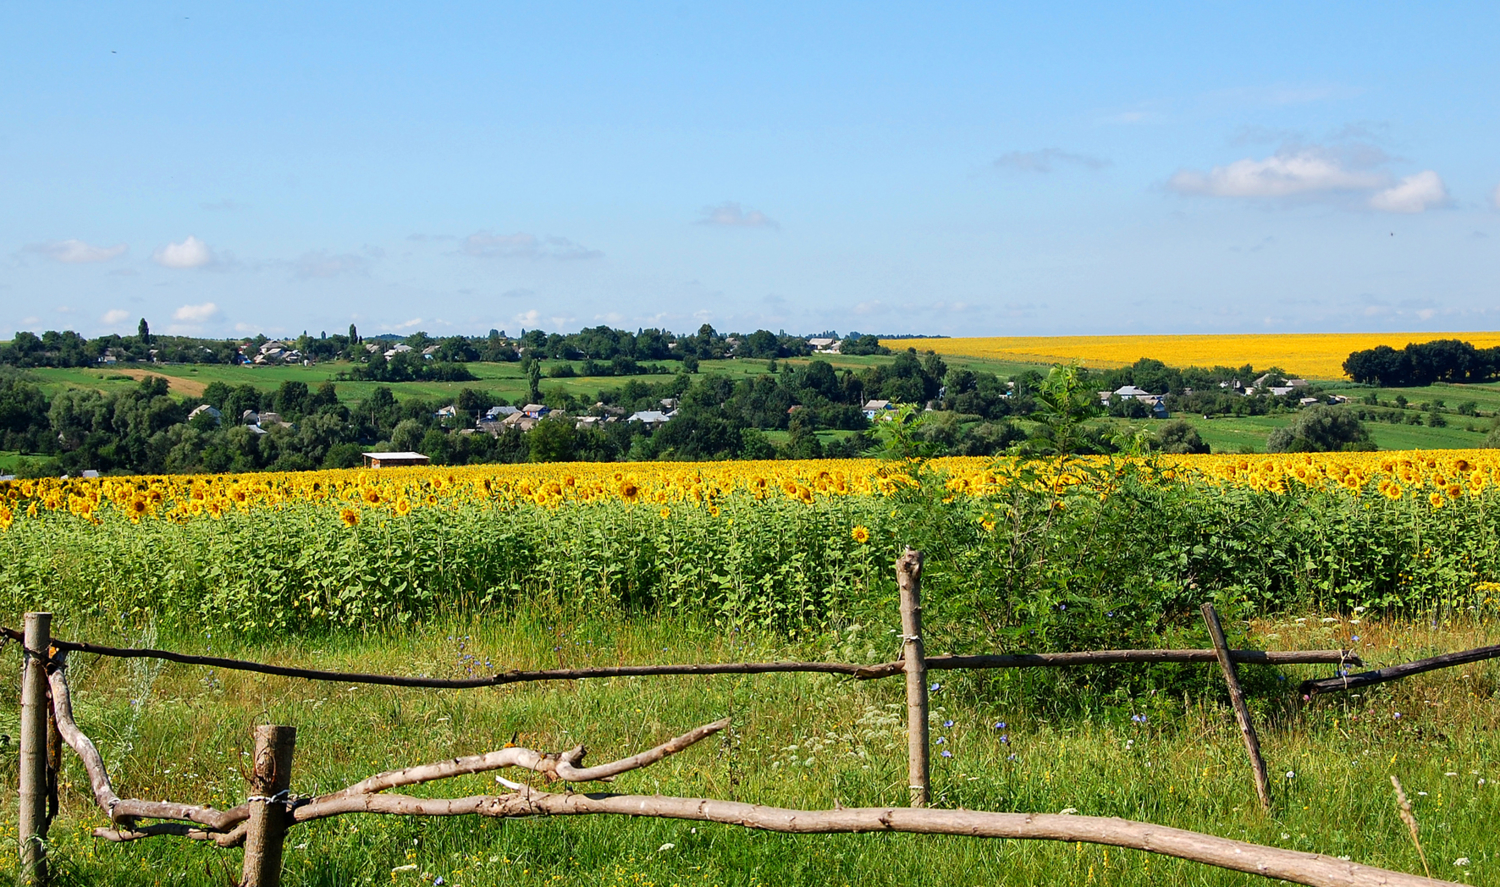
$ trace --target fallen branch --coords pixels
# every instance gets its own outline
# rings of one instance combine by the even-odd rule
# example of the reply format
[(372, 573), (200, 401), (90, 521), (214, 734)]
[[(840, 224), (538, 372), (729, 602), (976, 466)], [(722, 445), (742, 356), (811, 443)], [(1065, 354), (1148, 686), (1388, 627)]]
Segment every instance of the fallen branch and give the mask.
[(1451, 653), (1352, 675), (1303, 682), (1298, 690), (1307, 699), (1325, 693), (1351, 690), (1396, 680), (1433, 670), (1482, 661), (1500, 656), (1500, 644)]
[[(145, 648), (124, 648), (52, 639), (55, 649), (119, 658), (152, 658), (179, 663), (295, 678), (372, 685), (438, 689), (472, 689), (546, 680), (573, 680), (615, 677), (784, 673), (821, 673), (847, 675), (863, 680), (895, 676), (905, 673), (902, 661), (872, 664), (788, 661), (745, 663), (698, 663), (585, 667), (569, 669), (513, 670), (485, 677), (458, 679), (416, 677), (310, 669)], [(942, 655), (926, 658), (928, 670), (1048, 667), (1099, 664), (1157, 663), (1214, 663), (1218, 659), (1212, 649), (1196, 650), (1118, 650), (1020, 654)], [(1339, 650), (1289, 651), (1234, 650), (1229, 652), (1234, 662), (1249, 664), (1364, 664), (1354, 652)], [(23, 635), (15, 629), (0, 627), (0, 634), (19, 639)]]
[(477, 815), (505, 818), (534, 816), (609, 814), (724, 823), (759, 830), (807, 834), (898, 832), (1089, 843), (1129, 848), (1316, 887), (1433, 887), (1452, 883), (1376, 868), (1326, 856), (1254, 844), (1179, 829), (1119, 819), (1087, 816), (898, 808), (851, 808), (831, 810), (798, 810), (699, 798), (626, 795), (520, 792), (503, 795), (434, 800), (400, 795), (362, 794), (299, 807), (292, 815), (298, 823), (353, 812), (402, 815)]
[(95, 800), (114, 824), (132, 826), (137, 818), (178, 820), (197, 823), (221, 832), (248, 817), (248, 807), (244, 805), (225, 812), (202, 806), (119, 798), (113, 788), (102, 758), (93, 742), (78, 727), (73, 716), (70, 691), (66, 678), (66, 649), (53, 655), (49, 678), (58, 732), (78, 756), (89, 778)]
[(544, 754), (530, 749), (511, 747), (483, 754), (458, 758), (381, 773), (339, 791), (315, 799), (302, 806), (309, 806), (344, 797), (377, 793), (392, 789), (458, 776), (475, 774), (514, 766), (539, 772), (550, 781), (580, 782), (610, 780), (616, 775), (646, 766), (687, 748), (701, 740), (724, 729), (730, 723), (727, 718), (697, 728), (644, 752), (617, 761), (588, 768), (577, 767), (587, 752), (583, 745), (559, 754)]

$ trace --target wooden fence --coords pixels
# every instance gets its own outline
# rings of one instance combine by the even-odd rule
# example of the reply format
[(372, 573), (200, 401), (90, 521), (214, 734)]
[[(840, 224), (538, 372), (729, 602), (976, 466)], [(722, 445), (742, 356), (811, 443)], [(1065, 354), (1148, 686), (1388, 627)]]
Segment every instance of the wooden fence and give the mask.
[[(111, 823), (94, 831), (96, 838), (120, 842), (169, 835), (245, 848), (242, 886), (269, 887), (279, 884), (285, 831), (301, 823), (350, 813), (492, 816), (615, 814), (737, 824), (748, 828), (801, 833), (889, 831), (1096, 843), (1131, 848), (1309, 885), (1429, 885), (1448, 883), (1330, 858), (1126, 820), (1087, 816), (931, 810), (927, 670), (1050, 667), (1114, 663), (1217, 662), (1223, 672), (1247, 750), (1254, 787), (1264, 809), (1271, 810), (1270, 790), (1253, 723), (1237, 678), (1236, 664), (1340, 664), (1340, 677), (1302, 684), (1302, 698), (1396, 679), (1428, 670), (1500, 656), (1500, 645), (1348, 676), (1345, 667), (1363, 664), (1350, 650), (1276, 652), (1229, 649), (1212, 606), (1201, 608), (1214, 647), (1206, 650), (1128, 650), (926, 657), (922, 637), (921, 554), (909, 549), (895, 564), (901, 603), (903, 658), (886, 663), (788, 662), (671, 664), (505, 672), (482, 678), (451, 680), (314, 670), (148, 649), (117, 648), (52, 638), (48, 613), (27, 613), (23, 631), (0, 627), (0, 644), (20, 640), (23, 650), (19, 793), (20, 854), (24, 883), (47, 884), (46, 833), (57, 808), (56, 780), (63, 744), (76, 753), (89, 777), (94, 798)], [(438, 689), (480, 688), (532, 681), (628, 676), (806, 672), (844, 675), (860, 681), (904, 675), (907, 701), (910, 808), (795, 810), (701, 798), (546, 792), (531, 784), (497, 778), (508, 794), (437, 800), (390, 793), (392, 789), (515, 766), (539, 774), (546, 783), (607, 781), (675, 754), (729, 726), (726, 719), (703, 725), (656, 747), (605, 765), (583, 766), (584, 747), (551, 753), (515, 747), (381, 773), (330, 794), (306, 799), (290, 792), (296, 728), (266, 724), (256, 728), (253, 766), (245, 802), (226, 811), (187, 803), (118, 798), (98, 749), (74, 721), (66, 660), (72, 652), (131, 658), (146, 658), (313, 680)]]

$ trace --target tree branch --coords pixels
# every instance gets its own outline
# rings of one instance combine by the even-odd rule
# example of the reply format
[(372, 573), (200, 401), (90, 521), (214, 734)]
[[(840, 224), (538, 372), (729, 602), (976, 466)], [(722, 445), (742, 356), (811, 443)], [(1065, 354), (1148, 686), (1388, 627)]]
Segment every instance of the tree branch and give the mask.
[(1114, 818), (1063, 815), (899, 808), (853, 808), (808, 811), (709, 799), (656, 796), (527, 792), (451, 799), (429, 799), (398, 795), (347, 795), (302, 806), (292, 813), (297, 822), (356, 812), (402, 815), (478, 815), (505, 818), (536, 816), (607, 814), (725, 823), (760, 830), (805, 834), (896, 832), (1090, 843), (1128, 848), (1180, 858), (1222, 868), (1319, 887), (1453, 887), (1452, 883), (1367, 866), (1326, 856), (1254, 844), (1184, 830)]

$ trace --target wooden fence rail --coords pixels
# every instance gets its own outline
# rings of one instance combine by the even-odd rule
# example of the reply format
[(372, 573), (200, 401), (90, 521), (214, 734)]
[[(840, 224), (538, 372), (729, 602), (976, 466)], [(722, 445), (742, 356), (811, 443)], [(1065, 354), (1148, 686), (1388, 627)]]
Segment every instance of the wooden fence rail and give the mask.
[[(123, 648), (54, 638), (50, 640), (54, 649), (117, 658), (152, 658), (170, 662), (312, 680), (429, 689), (475, 689), (538, 681), (674, 675), (720, 675), (778, 673), (822, 673), (844, 675), (863, 680), (893, 677), (906, 673), (903, 660), (871, 664), (785, 661), (741, 663), (697, 663), (587, 667), (566, 669), (512, 670), (478, 678), (453, 679), (346, 672), (304, 668), (146, 648)], [(1094, 665), (1168, 663), (1216, 663), (1218, 659), (1214, 649), (1147, 649), (1064, 652), (926, 656), (926, 670), (992, 669)], [(1268, 651), (1239, 649), (1230, 651), (1231, 660), (1240, 664), (1286, 665), (1293, 664), (1330, 664), (1360, 666), (1364, 662), (1351, 650)], [(23, 639), (23, 632), (0, 626), (0, 633), (18, 641)]]

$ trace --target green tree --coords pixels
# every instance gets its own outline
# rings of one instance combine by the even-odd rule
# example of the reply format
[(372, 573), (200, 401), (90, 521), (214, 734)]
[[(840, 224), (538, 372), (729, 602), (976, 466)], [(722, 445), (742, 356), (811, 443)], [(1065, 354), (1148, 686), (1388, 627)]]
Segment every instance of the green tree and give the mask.
[(1156, 449), (1166, 454), (1206, 454), (1210, 452), (1210, 446), (1203, 441), (1197, 429), (1188, 422), (1181, 420), (1173, 420), (1163, 424), (1157, 431), (1156, 440)]
[(1304, 410), (1291, 425), (1273, 431), (1267, 439), (1267, 452), (1322, 452), (1371, 448), (1368, 432), (1353, 412), (1341, 407), (1314, 405)]
[(1101, 409), (1096, 393), (1087, 385), (1080, 365), (1076, 362), (1068, 365), (1055, 365), (1041, 382), (1035, 394), (1036, 409), (1030, 417), (1041, 426), (1028, 442), (1028, 449), (1039, 455), (1063, 455), (1084, 452), (1092, 449), (1082, 427), (1086, 420), (1098, 414)]
[(556, 419), (548, 418), (540, 422), (526, 435), (527, 449), (527, 462), (556, 462), (573, 461), (576, 457), (577, 432), (573, 420), (564, 417)]
[(142, 345), (148, 346), (153, 343), (148, 323), (143, 316), (139, 321), (138, 326), (138, 339)]

